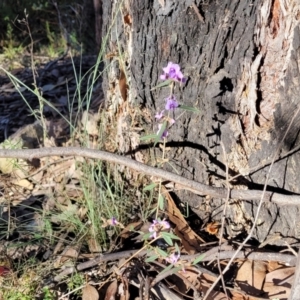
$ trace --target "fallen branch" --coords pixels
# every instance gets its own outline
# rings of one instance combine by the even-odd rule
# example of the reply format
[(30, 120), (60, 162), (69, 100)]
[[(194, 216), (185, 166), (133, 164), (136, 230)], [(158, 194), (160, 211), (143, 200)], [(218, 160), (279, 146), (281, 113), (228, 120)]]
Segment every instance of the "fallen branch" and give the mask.
[[(10, 150), (6, 149), (0, 149), (0, 157), (7, 158), (20, 158), (28, 160), (50, 156), (79, 156), (93, 159), (97, 159), (126, 166), (141, 173), (176, 183), (176, 188), (188, 190), (200, 195), (207, 195), (218, 198), (225, 199), (228, 192), (227, 188), (212, 187), (183, 177), (161, 169), (149, 166), (126, 157), (104, 151), (78, 147), (48, 147), (50, 148), (27, 149)], [(230, 192), (229, 198), (242, 200), (257, 201), (261, 200), (263, 194), (263, 201), (270, 201), (279, 205), (300, 205), (300, 196), (296, 195), (287, 195), (270, 192), (265, 192), (257, 190), (239, 190), (231, 189)]]
[[(126, 259), (134, 255), (134, 256), (141, 257), (147, 254), (147, 250), (140, 251), (137, 255), (136, 252), (140, 250), (138, 250), (129, 250), (125, 251), (119, 252), (114, 253), (102, 254), (88, 261), (80, 263), (76, 267), (74, 266), (66, 268), (59, 274), (55, 276), (53, 280), (57, 282), (61, 281), (64, 277), (71, 274), (76, 271), (82, 271), (91, 268), (100, 264), (101, 263), (109, 261), (113, 261), (122, 259)], [(278, 261), (285, 264), (289, 266), (295, 266), (297, 262), (297, 258), (293, 255), (280, 253), (270, 252), (239, 252), (236, 258), (239, 259), (249, 259), (259, 261)], [(217, 259), (218, 253), (212, 253), (207, 255), (204, 253), (200, 253), (192, 255), (183, 255), (179, 258), (182, 260), (191, 262), (200, 255), (205, 254), (200, 262), (208, 262)], [(233, 249), (228, 251), (222, 251), (219, 253), (220, 259), (225, 260), (231, 258), (235, 251)], [(212, 273), (208, 270), (203, 269), (205, 268), (201, 268), (201, 272), (210, 274)]]

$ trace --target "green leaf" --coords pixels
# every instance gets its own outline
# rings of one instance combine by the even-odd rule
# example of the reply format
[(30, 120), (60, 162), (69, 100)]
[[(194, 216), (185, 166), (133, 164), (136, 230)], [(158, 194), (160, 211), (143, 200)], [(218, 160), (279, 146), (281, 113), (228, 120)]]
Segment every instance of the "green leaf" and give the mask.
[(161, 193), (160, 195), (159, 193), (158, 201), (158, 205), (160, 210), (164, 210), (164, 205), (165, 203), (164, 202), (164, 198)]
[(171, 270), (172, 270), (172, 274), (174, 274), (183, 268), (181, 267), (173, 267), (175, 266), (171, 264), (168, 266), (161, 272), (158, 274), (163, 274), (168, 271)]
[(152, 262), (156, 260), (159, 256), (155, 254), (156, 255), (153, 255), (149, 257), (144, 261), (146, 262)]
[(202, 261), (203, 257), (204, 259), (205, 254), (203, 254), (201, 255), (196, 258), (195, 259), (192, 263), (192, 265), (195, 265), (201, 261)]
[(157, 183), (152, 183), (148, 185), (143, 188), (143, 191), (150, 191), (154, 189), (157, 185)]
[(151, 91), (161, 87), (169, 86), (172, 81), (172, 80), (169, 79), (169, 80), (164, 81), (151, 89)]
[(156, 250), (160, 256), (166, 258), (164, 257), (168, 257), (168, 253), (161, 249), (157, 247), (156, 246)]
[(167, 243), (171, 246), (173, 246), (173, 242), (171, 238), (167, 236), (163, 236), (163, 238), (166, 242)]
[(162, 124), (162, 125), (157, 135), (156, 136), (154, 144), (154, 148), (158, 142), (161, 141), (162, 137), (163, 134), (167, 127), (167, 121), (164, 121)]
[(142, 239), (144, 240), (148, 240), (150, 238), (151, 234), (150, 231), (149, 233), (143, 234)]
[(150, 134), (152, 135), (148, 135), (140, 137), (140, 141), (144, 141), (156, 139), (155, 140), (157, 139), (157, 134)]
[(163, 268), (163, 271), (158, 274), (162, 274), (172, 269), (173, 267), (173, 265), (172, 264), (168, 265), (164, 270)]
[(180, 238), (172, 233), (166, 232), (161, 232), (161, 236), (167, 236), (171, 239), (176, 240), (180, 240)]
[(200, 110), (196, 109), (196, 108), (184, 105), (181, 105), (178, 107), (187, 111), (195, 112), (196, 113), (200, 113)]

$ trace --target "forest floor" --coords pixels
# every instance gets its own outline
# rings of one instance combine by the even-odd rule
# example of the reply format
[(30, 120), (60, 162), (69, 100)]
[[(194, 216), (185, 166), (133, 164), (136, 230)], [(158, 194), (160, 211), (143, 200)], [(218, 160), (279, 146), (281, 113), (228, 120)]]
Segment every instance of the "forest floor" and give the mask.
[[(0, 158), (0, 299), (209, 299), (255, 300), (260, 299), (288, 299), (295, 271), (296, 255), (288, 245), (282, 253), (249, 243), (238, 253), (233, 261), (229, 263), (240, 243), (238, 240), (227, 240), (220, 233), (220, 223), (210, 222), (199, 228), (200, 220), (184, 206), (173, 199), (174, 194), (159, 181), (152, 183), (150, 178), (118, 165), (79, 156), (48, 156), (37, 159)], [(71, 50), (56, 59), (30, 52), (15, 54), (12, 59), (3, 54), (0, 58), (0, 149), (9, 149), (63, 147), (81, 147), (118, 153), (119, 146), (116, 137), (121, 126), (117, 111), (114, 118), (106, 110), (101, 82), (104, 56), (72, 54)], [(223, 277), (218, 274), (227, 268), (228, 272)]]

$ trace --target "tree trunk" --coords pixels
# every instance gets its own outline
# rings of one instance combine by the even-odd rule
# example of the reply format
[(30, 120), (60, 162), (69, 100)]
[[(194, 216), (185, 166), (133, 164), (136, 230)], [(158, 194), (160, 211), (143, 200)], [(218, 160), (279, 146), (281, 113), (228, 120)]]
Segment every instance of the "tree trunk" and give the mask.
[[(299, 64), (300, 60), (300, 13), (298, 1), (264, 0), (245, 1), (231, 0), (218, 1), (136, 0), (103, 1), (103, 21), (102, 36), (108, 36), (107, 54), (107, 71), (104, 76), (104, 86), (107, 107), (113, 116), (117, 116), (119, 126), (115, 135), (121, 153), (137, 148), (136, 131), (131, 128), (137, 117), (133, 115), (133, 110), (139, 111), (138, 127), (146, 128), (147, 134), (157, 130), (154, 124), (154, 114), (162, 110), (169, 91), (165, 88), (153, 89), (160, 82), (159, 77), (169, 60), (180, 65), (188, 80), (184, 87), (174, 90), (180, 103), (198, 108), (199, 114), (176, 110), (176, 117), (180, 117), (171, 129), (167, 144), (172, 150), (168, 152), (170, 164), (165, 164), (165, 168), (172, 172), (176, 171), (187, 178), (219, 187), (226, 187), (226, 164), (230, 177), (240, 175), (229, 184), (233, 189), (257, 189), (262, 190), (269, 170), (271, 160), (277, 152), (284, 158), (277, 160), (271, 170), (267, 190), (285, 194), (300, 193), (300, 160), (298, 151), (284, 157), (285, 153), (300, 145), (299, 136), (300, 113), (295, 114), (299, 106), (300, 84)], [(300, 237), (299, 207), (293, 206), (278, 206), (273, 203), (263, 204), (254, 237), (262, 243), (273, 234), (280, 233), (283, 237), (269, 243), (280, 245), (284, 241), (293, 242)], [(232, 236), (249, 230), (257, 210), (258, 202), (230, 199), (226, 215), (228, 226), (228, 234)], [(177, 195), (181, 201), (189, 203), (194, 211), (205, 223), (211, 220), (220, 221), (222, 214), (224, 199), (211, 199), (180, 190)], [(149, 164), (145, 151), (135, 157)], [(130, 124), (125, 123), (127, 115), (131, 115)]]

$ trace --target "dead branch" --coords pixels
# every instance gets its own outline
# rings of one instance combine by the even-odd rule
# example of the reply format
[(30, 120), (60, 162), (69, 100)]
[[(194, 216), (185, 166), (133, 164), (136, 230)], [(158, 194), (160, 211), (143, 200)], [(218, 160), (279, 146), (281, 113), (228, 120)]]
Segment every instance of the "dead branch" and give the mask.
[[(48, 156), (80, 156), (93, 159), (97, 159), (126, 166), (141, 173), (176, 183), (176, 188), (188, 190), (200, 195), (207, 195), (218, 198), (226, 199), (228, 191), (228, 188), (222, 188), (214, 187), (200, 183), (161, 169), (149, 166), (126, 157), (104, 151), (78, 147), (51, 147), (47, 148), (10, 150), (6, 149), (0, 149), (0, 157), (7, 158), (19, 158), (29, 160), (36, 158), (40, 158)], [(251, 201), (260, 201), (263, 195), (263, 201), (269, 201), (281, 205), (300, 205), (300, 195), (287, 195), (271, 192), (265, 192), (258, 190), (240, 190), (230, 189), (230, 198)]]

